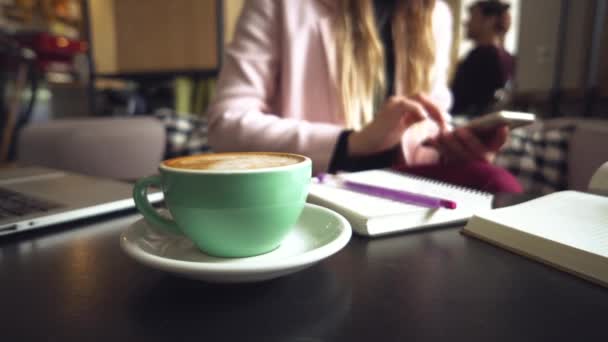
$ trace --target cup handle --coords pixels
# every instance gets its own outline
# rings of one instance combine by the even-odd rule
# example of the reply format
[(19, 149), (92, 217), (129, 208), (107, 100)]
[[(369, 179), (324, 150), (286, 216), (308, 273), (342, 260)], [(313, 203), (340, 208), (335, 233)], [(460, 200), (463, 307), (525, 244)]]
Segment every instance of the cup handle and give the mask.
[(133, 197), (136, 207), (145, 218), (147, 220), (155, 226), (172, 233), (178, 234), (182, 234), (173, 220), (161, 216), (148, 200), (148, 187), (153, 185), (160, 186), (161, 184), (161, 179), (159, 175), (155, 175), (140, 179), (135, 184), (133, 190)]

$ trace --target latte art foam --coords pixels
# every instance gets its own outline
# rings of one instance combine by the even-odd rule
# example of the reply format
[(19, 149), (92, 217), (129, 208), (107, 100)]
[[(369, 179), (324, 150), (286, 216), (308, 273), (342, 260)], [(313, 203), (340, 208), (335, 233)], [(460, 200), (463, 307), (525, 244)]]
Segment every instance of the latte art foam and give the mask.
[(175, 168), (198, 170), (222, 170), (226, 171), (233, 170), (252, 170), (257, 169), (278, 167), (295, 164), (303, 161), (304, 159), (296, 156), (285, 154), (245, 153), (241, 154), (235, 153), (220, 153), (218, 154), (211, 154), (173, 159), (165, 162), (165, 165)]

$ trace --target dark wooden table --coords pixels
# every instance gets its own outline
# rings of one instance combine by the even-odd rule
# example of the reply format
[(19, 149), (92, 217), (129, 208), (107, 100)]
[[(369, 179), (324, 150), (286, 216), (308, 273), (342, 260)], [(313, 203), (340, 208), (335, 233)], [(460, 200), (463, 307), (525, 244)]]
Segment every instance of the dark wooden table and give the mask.
[(21, 235), (0, 240), (0, 341), (146, 341), (179, 340), (213, 341), (220, 340), (249, 341), (417, 341), (439, 340), (460, 341), (608, 341), (608, 290), (474, 239), (462, 236), (457, 227), (403, 234), (372, 240), (354, 237), (347, 247), (337, 254), (313, 267), (293, 275), (262, 283), (239, 285), (215, 285), (176, 277), (144, 267), (127, 257), (119, 247), (119, 234), (140, 216), (132, 212)]

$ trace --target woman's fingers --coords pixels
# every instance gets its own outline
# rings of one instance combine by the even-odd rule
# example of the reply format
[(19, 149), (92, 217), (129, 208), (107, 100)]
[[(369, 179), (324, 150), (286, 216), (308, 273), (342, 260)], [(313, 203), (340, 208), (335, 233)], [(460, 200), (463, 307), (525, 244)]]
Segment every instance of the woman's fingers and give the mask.
[(508, 134), (508, 128), (501, 127), (496, 130), (495, 134), (490, 137), (488, 142), (484, 143), (481, 139), (470, 130), (466, 128), (459, 128), (451, 132), (440, 134), (436, 140), (438, 149), (443, 155), (445, 160), (482, 160), (489, 161), (493, 159), (495, 153), (504, 143)]
[(488, 156), (488, 152), (484, 145), (471, 133), (462, 129), (457, 129), (457, 130), (440, 134), (436, 139), (432, 140), (432, 143), (441, 154), (444, 160), (448, 161), (469, 160), (487, 160)]
[(478, 137), (473, 134), (469, 129), (463, 128), (459, 128), (454, 131), (454, 134), (464, 148), (468, 151), (469, 157), (468, 159), (486, 160), (487, 155), (489, 151), (487, 147), (480, 141)]
[(507, 125), (503, 125), (495, 129), (493, 133), (492, 137), (490, 137), (486, 143), (486, 147), (491, 151), (495, 152), (499, 150), (505, 143), (508, 138), (509, 133), (509, 129)]
[[(419, 95), (411, 98), (400, 96), (395, 96), (388, 99), (384, 104), (381, 109), (374, 117), (373, 121), (358, 132), (354, 132), (350, 135), (348, 144), (350, 153), (354, 155), (365, 155), (379, 152), (392, 147), (400, 142), (404, 132), (414, 124), (430, 119), (436, 122), (439, 126), (442, 132), (447, 131), (446, 115), (427, 97), (423, 95)], [(459, 143), (455, 137), (451, 137), (448, 143), (452, 146), (448, 147), (456, 155), (466, 154), (466, 149)]]
[(448, 126), (447, 117), (435, 103), (427, 96), (423, 94), (414, 95), (414, 99), (422, 105), (427, 113), (428, 113), (428, 117), (435, 121), (438, 125), (441, 131), (443, 132), (448, 130)]
[(359, 131), (351, 134), (348, 141), (349, 151), (354, 155), (367, 155), (383, 151), (400, 143), (403, 133), (413, 124), (428, 119), (428, 114), (421, 104), (413, 100), (403, 97), (390, 97), (384, 104), (382, 108), (375, 116), (372, 122)]
[(470, 158), (470, 153), (467, 149), (460, 141), (452, 132), (447, 132), (449, 133), (442, 134), (437, 138), (440, 153), (442, 154), (444, 160), (448, 161), (459, 160), (466, 160)]
[(417, 102), (406, 98), (402, 98), (400, 102), (400, 113), (402, 122), (405, 128), (406, 128), (416, 123), (424, 120), (428, 118), (429, 114), (426, 110), (424, 106)]

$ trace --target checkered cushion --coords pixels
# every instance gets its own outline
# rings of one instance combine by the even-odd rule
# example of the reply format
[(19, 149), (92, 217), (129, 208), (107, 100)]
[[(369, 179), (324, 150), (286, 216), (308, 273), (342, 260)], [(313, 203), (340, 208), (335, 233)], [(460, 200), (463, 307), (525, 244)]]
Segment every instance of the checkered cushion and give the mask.
[(180, 115), (168, 110), (163, 110), (156, 113), (155, 117), (159, 119), (164, 125), (166, 130), (166, 138), (165, 159), (201, 153), (211, 152), (208, 144), (207, 135), (207, 121), (205, 117), (190, 115)]
[(538, 193), (548, 193), (566, 189), (568, 185), (568, 153), (571, 136), (575, 128), (573, 124), (559, 127), (549, 128), (542, 127), (537, 130), (522, 128), (513, 130), (506, 145), (497, 156), (495, 163), (499, 166), (504, 167), (516, 176), (526, 191)]

